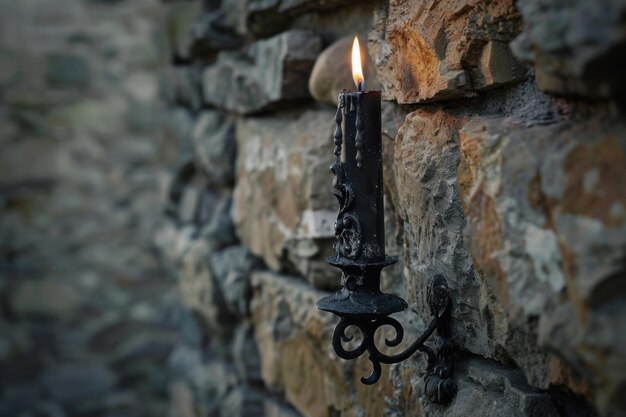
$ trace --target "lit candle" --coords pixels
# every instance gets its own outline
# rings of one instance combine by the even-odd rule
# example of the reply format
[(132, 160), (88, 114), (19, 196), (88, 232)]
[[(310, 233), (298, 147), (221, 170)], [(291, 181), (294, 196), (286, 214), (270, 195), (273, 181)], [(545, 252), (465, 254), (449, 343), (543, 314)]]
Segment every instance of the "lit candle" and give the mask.
[[(342, 289), (337, 293), (320, 299), (317, 304), (319, 309), (331, 312), (345, 318), (356, 317), (371, 320), (384, 317), (407, 308), (407, 304), (401, 297), (380, 292), (380, 275), (383, 268), (396, 262), (397, 258), (385, 255), (381, 126), (381, 91), (365, 91), (365, 82), (361, 65), (359, 45), (355, 37), (352, 54), (353, 62), (353, 74), (357, 92), (343, 91), (339, 94), (339, 102), (335, 120), (336, 124), (334, 138), (336, 159), (331, 168), (334, 174), (333, 191), (339, 202), (339, 210), (335, 226), (336, 241), (335, 246), (336, 255), (326, 259), (328, 263), (342, 270)], [(338, 336), (342, 331), (341, 323), (336, 330), (333, 340), (334, 351), (343, 352)], [(379, 379), (375, 371), (364, 383), (372, 383)]]
[(335, 144), (336, 161), (331, 168), (336, 177), (333, 192), (341, 205), (335, 226), (337, 241), (335, 248), (338, 257), (360, 262), (385, 260), (382, 156), (381, 133), (381, 91), (364, 91), (365, 83), (361, 63), (358, 38), (355, 37), (352, 52), (352, 67), (353, 77), (357, 88), (356, 92), (344, 91), (340, 93), (336, 117)]

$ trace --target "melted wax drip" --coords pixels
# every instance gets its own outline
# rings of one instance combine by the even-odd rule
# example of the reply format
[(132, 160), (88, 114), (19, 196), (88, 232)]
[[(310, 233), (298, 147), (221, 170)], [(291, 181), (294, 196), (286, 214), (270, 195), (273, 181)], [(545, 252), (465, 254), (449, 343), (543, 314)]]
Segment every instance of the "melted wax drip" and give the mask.
[(356, 157), (357, 167), (362, 169), (363, 165), (363, 156), (362, 152), (363, 146), (363, 126), (361, 106), (361, 94), (357, 94), (356, 119), (356, 129), (355, 146), (357, 150)]

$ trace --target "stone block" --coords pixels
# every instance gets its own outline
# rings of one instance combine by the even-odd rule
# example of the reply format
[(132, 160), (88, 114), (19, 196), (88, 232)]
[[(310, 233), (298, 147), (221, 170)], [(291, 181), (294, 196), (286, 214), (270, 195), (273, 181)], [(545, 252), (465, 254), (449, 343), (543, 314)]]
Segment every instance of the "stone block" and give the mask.
[(167, 102), (190, 109), (193, 111), (199, 111), (202, 105), (201, 84), (201, 73), (199, 69), (194, 66), (171, 66), (163, 69), (161, 76), (161, 90), (163, 97)]
[(210, 264), (216, 281), (220, 289), (229, 312), (234, 315), (240, 317), (247, 315), (249, 311), (250, 289), (250, 275), (253, 270), (261, 266), (260, 261), (251, 254), (245, 246), (230, 246), (210, 256)]
[(36, 315), (46, 316), (58, 319), (67, 319), (77, 311), (82, 304), (80, 291), (72, 286), (59, 280), (49, 279), (38, 280), (32, 279), (26, 279), (17, 285), (10, 299), (10, 306), (13, 313), (21, 316)]
[(71, 54), (53, 54), (47, 57), (46, 78), (51, 85), (61, 87), (83, 87), (87, 85), (89, 81), (89, 69), (86, 61), (82, 56)]
[(202, 10), (202, 2), (198, 0), (174, 2), (166, 4), (166, 13), (164, 25), (166, 40), (170, 55), (170, 59), (174, 62), (186, 61), (191, 58), (191, 50), (193, 39), (191, 29), (193, 24), (200, 15)]
[(403, 103), (411, 103), (445, 100), (475, 96), (478, 91), (517, 82), (526, 78), (526, 72), (516, 61), (508, 49), (508, 43), (521, 31), (521, 19), (512, 0), (489, 1), (485, 0), (457, 1), (452, 3), (435, 0), (425, 2), (418, 0), (400, 0), (389, 4), (387, 9), (377, 14), (374, 31), (370, 35), (370, 47), (383, 89), (383, 98)]
[(258, 37), (268, 36), (285, 29), (292, 22), (294, 18), (308, 12), (320, 12), (329, 11), (343, 5), (351, 4), (349, 0), (250, 0), (247, 4), (245, 11), (245, 23), (247, 31)]
[(191, 135), (194, 151), (198, 165), (206, 176), (210, 184), (220, 186), (232, 184), (234, 172), (236, 145), (234, 127), (234, 123), (223, 115), (217, 112), (207, 110), (200, 113), (197, 117)]
[[(351, 54), (354, 36), (348, 36), (337, 41), (324, 50), (317, 58), (309, 79), (309, 90), (311, 94), (317, 101), (335, 106), (337, 106), (337, 102), (338, 94), (344, 89), (356, 90), (352, 75), (351, 58)], [(376, 74), (376, 70), (367, 50), (362, 44), (361, 47), (362, 66), (367, 90), (380, 90), (380, 86)], [(365, 37), (360, 37), (361, 43)]]
[(428, 318), (426, 298), (428, 283), (436, 274), (443, 274), (450, 286), (454, 305), (452, 310), (454, 339), (468, 351), (489, 357), (492, 353), (489, 339), (487, 318), (482, 315), (480, 309), (481, 292), (479, 279), (473, 267), (471, 256), (464, 247), (463, 232), (465, 221), (459, 193), (456, 168), (459, 161), (459, 146), (455, 140), (459, 122), (457, 118), (446, 112), (416, 111), (408, 115), (399, 130), (394, 143), (393, 156), (393, 175), (395, 182), (389, 189), (395, 211), (397, 226), (408, 238), (403, 241), (405, 270), (404, 275), (408, 290), (407, 301), (418, 305), (423, 318)]
[(42, 387), (52, 398), (65, 404), (71, 404), (75, 406), (82, 401), (93, 400), (103, 395), (108, 391), (112, 389), (115, 383), (115, 377), (110, 370), (100, 365), (77, 365), (74, 366), (46, 371), (41, 378)]
[(179, 283), (184, 303), (191, 309), (198, 313), (209, 327), (217, 334), (229, 335), (231, 331), (230, 326), (235, 320), (229, 311), (222, 292), (211, 269), (208, 260), (212, 252), (206, 242), (200, 239), (193, 239), (187, 242), (187, 247), (182, 256), (178, 270)]
[(309, 98), (307, 82), (315, 60), (321, 49), (321, 40), (314, 32), (299, 30), (291, 30), (265, 40), (258, 41), (242, 52), (220, 52), (216, 63), (206, 68), (203, 75), (203, 89), (205, 102), (215, 107), (242, 114), (257, 113), (291, 101)]
[(605, 98), (625, 96), (626, 91), (626, 81), (623, 75), (623, 69), (626, 64), (626, 35), (623, 29), (626, 4), (619, 0), (604, 1), (602, 5), (583, 0), (563, 2), (556, 0), (532, 0), (519, 2), (518, 6), (524, 21), (524, 32), (519, 35), (512, 44), (513, 50), (518, 59), (534, 64), (537, 85), (543, 90), (555, 94), (579, 95), (592, 98)]
[(312, 275), (319, 265), (307, 261), (322, 261), (334, 236), (333, 226), (336, 213), (336, 205), (329, 191), (331, 179), (328, 168), (333, 159), (332, 124), (334, 115), (333, 111), (320, 110), (301, 113), (286, 113), (273, 117), (248, 118), (239, 122), (237, 128), (238, 157), (237, 162), (237, 181), (233, 198), (233, 216), (238, 236), (247, 247), (273, 270), (297, 270), (314, 281), (319, 280)]
[[(530, 128), (512, 125), (502, 118), (478, 118), (467, 123), (460, 131), (461, 159), (459, 174), (461, 195), (467, 220), (466, 239), (486, 290), (497, 302), (489, 302), (485, 307), (490, 311), (493, 340), (502, 346), (525, 372), (533, 385), (544, 387), (550, 384), (561, 383), (582, 394), (594, 396), (600, 412), (607, 415), (624, 411), (615, 399), (623, 393), (625, 373), (614, 371), (623, 366), (626, 356), (620, 348), (620, 319), (626, 312), (623, 300), (626, 295), (622, 280), (625, 270), (623, 260), (626, 255), (626, 194), (619, 179), (626, 175), (626, 139), (622, 120), (590, 118), (579, 124), (564, 122)], [(544, 346), (578, 371), (578, 376), (567, 377), (568, 371), (551, 372), (554, 360), (540, 359), (539, 353), (532, 355), (530, 346)], [(529, 339), (523, 344), (522, 331), (512, 335), (512, 329), (525, 322)]]
[[(450, 417), (456, 416), (473, 417), (532, 417), (537, 416), (558, 417), (563, 415), (553, 401), (550, 393), (541, 391), (528, 385), (525, 380), (523, 373), (518, 369), (505, 367), (495, 362), (474, 357), (467, 356), (456, 362), (458, 392), (451, 404), (441, 411), (439, 406), (426, 402), (422, 403), (423, 416), (432, 416), (436, 415)], [(422, 381), (417, 384), (418, 390), (423, 390)]]
[(260, 358), (254, 335), (254, 327), (249, 323), (245, 323), (238, 327), (234, 337), (232, 349), (235, 366), (238, 375), (241, 380), (247, 383), (253, 384), (261, 382), (260, 363)]

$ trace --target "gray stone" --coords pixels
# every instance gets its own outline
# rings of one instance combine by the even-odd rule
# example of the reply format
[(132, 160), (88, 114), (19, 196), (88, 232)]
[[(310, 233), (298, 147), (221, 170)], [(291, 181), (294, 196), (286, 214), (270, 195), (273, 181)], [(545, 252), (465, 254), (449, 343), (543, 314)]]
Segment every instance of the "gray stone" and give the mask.
[(89, 81), (89, 69), (87, 63), (84, 58), (78, 55), (68, 54), (54, 54), (47, 57), (46, 77), (48, 82), (55, 86), (66, 87), (84, 87)]
[(41, 379), (43, 387), (52, 398), (63, 403), (69, 404), (96, 398), (103, 395), (112, 388), (115, 382), (115, 377), (107, 368), (97, 365), (84, 365), (51, 370), (46, 372)]
[[(595, 398), (600, 412), (609, 416), (624, 410), (617, 398), (623, 395), (625, 373), (614, 370), (624, 369), (625, 352), (612, 346), (621, 346), (619, 320), (626, 312), (622, 301), (626, 292), (620, 280), (624, 273), (623, 259), (626, 253), (626, 233), (624, 212), (610, 208), (626, 206), (626, 197), (618, 178), (626, 165), (626, 138), (622, 121), (603, 118), (591, 118), (576, 125), (565, 122), (530, 128), (508, 124), (503, 118), (480, 118), (467, 123), (460, 131), (462, 161), (459, 167), (459, 183), (467, 221), (466, 236), (475, 264), (480, 270), (484, 284), (496, 301), (483, 306), (490, 310), (493, 333), (489, 336), (509, 354), (524, 371), (532, 384), (541, 387), (561, 384), (578, 393)], [(538, 342), (550, 348), (564, 363), (536, 348)], [(539, 337), (536, 317), (540, 318)]]
[(191, 27), (191, 38), (190, 53), (193, 57), (204, 58), (209, 54), (220, 50), (231, 49), (236, 49), (242, 45), (243, 39), (241, 35), (243, 19), (243, 2), (240, 0), (222, 0), (220, 7), (213, 10), (206, 11), (200, 15), (198, 17)]
[(236, 143), (234, 128), (234, 123), (229, 119), (217, 112), (209, 111), (204, 111), (198, 115), (191, 135), (198, 164), (202, 169), (206, 175), (209, 183), (222, 186), (231, 184), (234, 176)]
[(165, 30), (167, 44), (170, 54), (171, 60), (175, 62), (180, 61), (185, 61), (190, 59), (193, 40), (192, 28), (194, 23), (200, 16), (202, 9), (202, 2), (199, 0), (190, 0), (192, 1), (171, 2), (166, 4)]
[(52, 279), (36, 280), (30, 279), (18, 284), (10, 300), (10, 305), (13, 312), (19, 315), (41, 315), (55, 317), (59, 319), (67, 318), (77, 311), (81, 304), (81, 295), (77, 289), (65, 283)]
[(165, 100), (171, 103), (188, 108), (194, 111), (199, 111), (202, 105), (201, 82), (201, 71), (194, 66), (176, 66), (164, 68), (161, 77), (161, 89)]
[(220, 404), (219, 417), (251, 417), (264, 415), (264, 398), (258, 391), (246, 386), (240, 386), (230, 392), (224, 400)]
[[(338, 94), (344, 89), (356, 90), (353, 79), (351, 65), (351, 54), (354, 36), (348, 36), (337, 41), (331, 45), (321, 53), (315, 62), (309, 81), (309, 90), (314, 99), (320, 102), (336, 106)], [(376, 70), (365, 45), (361, 45), (361, 51), (362, 65), (367, 90), (380, 90), (380, 86), (376, 74)], [(365, 38), (360, 36), (361, 43)]]
[(183, 189), (182, 192), (178, 207), (178, 214), (177, 218), (184, 223), (190, 223), (196, 221), (200, 197), (202, 192), (198, 187), (189, 185)]
[(232, 329), (228, 327), (234, 320), (227, 306), (219, 285), (210, 268), (209, 259), (212, 253), (210, 246), (202, 239), (190, 239), (186, 244), (178, 268), (179, 283), (183, 299), (186, 305), (200, 315), (204, 320), (209, 328), (217, 335), (229, 335)]
[(481, 0), (450, 3), (435, 1), (425, 4), (417, 0), (400, 0), (390, 4), (386, 10), (377, 13), (373, 31), (370, 35), (370, 50), (377, 68), (379, 79), (383, 87), (383, 98), (403, 103), (411, 103), (446, 100), (474, 96), (480, 91), (517, 82), (526, 78), (526, 72), (516, 61), (506, 45), (521, 31), (521, 20), (512, 0), (485, 1)]
[(245, 21), (247, 30), (257, 36), (266, 36), (280, 31), (287, 27), (294, 17), (309, 12), (322, 12), (331, 10), (343, 5), (350, 4), (349, 0), (252, 0), (248, 2), (248, 6), (245, 11)]
[(266, 40), (257, 41), (243, 53), (225, 52), (220, 53), (216, 63), (208, 67), (203, 74), (204, 101), (216, 107), (244, 114), (259, 112), (293, 100), (304, 99), (308, 97), (307, 81), (315, 60), (321, 49), (321, 40), (315, 33), (307, 31), (292, 30)]
[[(324, 254), (323, 242), (334, 236), (333, 226), (336, 213), (336, 205), (329, 191), (331, 178), (327, 171), (332, 158), (333, 144), (331, 139), (333, 111), (306, 111), (301, 114), (287, 113), (274, 117), (249, 118), (237, 124), (238, 157), (237, 162), (237, 181), (233, 199), (233, 216), (238, 236), (252, 252), (263, 259), (269, 267), (277, 271), (294, 269), (293, 263), (288, 260), (286, 247), (296, 245), (298, 249), (289, 251), (292, 257), (321, 261)], [(303, 268), (307, 267), (306, 263), (295, 262)]]
[(595, 98), (602, 98), (623, 96), (626, 91), (626, 81), (623, 76), (623, 69), (626, 62), (626, 35), (623, 30), (623, 15), (626, 10), (626, 4), (620, 0), (604, 1), (600, 7), (595, 3), (582, 0), (564, 2), (553, 0), (532, 0), (520, 2), (518, 6), (524, 21), (524, 32), (519, 35), (512, 44), (515, 55), (520, 59), (534, 64), (537, 83), (542, 90), (558, 94), (574, 94)]
[(395, 140), (393, 154), (393, 171), (394, 184), (389, 190), (395, 210), (397, 226), (405, 236), (412, 236), (403, 241), (403, 254), (406, 267), (403, 277), (409, 290), (406, 296), (409, 304), (416, 302), (424, 319), (429, 315), (425, 301), (429, 280), (438, 273), (444, 275), (451, 287), (453, 303), (453, 330), (456, 342), (466, 350), (480, 355), (489, 356), (493, 354), (488, 338), (489, 324), (479, 308), (481, 296), (479, 277), (474, 270), (470, 255), (464, 247), (463, 232), (465, 221), (459, 194), (456, 169), (459, 159), (459, 147), (453, 139), (457, 132), (458, 121), (451, 115), (442, 111), (438, 112), (416, 111), (408, 115)]
[(235, 365), (239, 378), (247, 383), (254, 384), (262, 381), (260, 371), (260, 359), (258, 350), (254, 336), (254, 327), (249, 323), (245, 323), (237, 328), (232, 348)]
[(247, 315), (249, 311), (250, 289), (250, 275), (252, 271), (260, 266), (259, 260), (252, 255), (245, 246), (232, 246), (211, 255), (210, 260), (213, 275), (219, 286), (229, 311), (232, 314), (239, 317)]
[[(216, 201), (211, 201), (211, 207), (209, 207), (211, 213), (209, 217), (201, 219), (202, 228), (200, 230), (200, 236), (206, 239), (211, 246), (215, 250), (237, 243), (237, 239), (231, 214), (231, 199), (222, 197)], [(202, 203), (209, 205), (208, 199)], [(202, 210), (203, 213), (208, 210)]]
[[(451, 404), (442, 411), (438, 406), (423, 402), (423, 416), (441, 416), (450, 417), (454, 416), (481, 417), (532, 417), (536, 416), (557, 417), (562, 415), (553, 402), (549, 393), (539, 391), (526, 383), (523, 373), (514, 368), (508, 368), (491, 361), (474, 358), (467, 358), (456, 363), (458, 391)], [(417, 384), (419, 391), (423, 390), (422, 381)]]

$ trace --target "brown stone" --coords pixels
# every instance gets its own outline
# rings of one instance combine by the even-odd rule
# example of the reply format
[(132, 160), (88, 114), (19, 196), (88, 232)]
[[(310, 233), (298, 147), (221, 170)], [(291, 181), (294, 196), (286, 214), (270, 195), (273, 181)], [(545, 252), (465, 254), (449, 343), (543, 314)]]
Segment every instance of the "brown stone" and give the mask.
[[(496, 302), (490, 302), (493, 319), (507, 331), (490, 335), (524, 370), (533, 385), (544, 387), (550, 384), (566, 384), (571, 390), (596, 398), (600, 411), (610, 416), (620, 408), (613, 400), (622, 392), (626, 374), (614, 371), (626, 360), (622, 352), (613, 348), (618, 345), (618, 318), (626, 314), (626, 307), (620, 301), (626, 292), (618, 277), (624, 274), (623, 260), (626, 255), (626, 228), (621, 208), (625, 205), (623, 186), (615, 179), (623, 177), (626, 164), (626, 140), (623, 123), (616, 120), (591, 119), (576, 125), (563, 122), (551, 125), (527, 128), (509, 123), (503, 118), (479, 118), (469, 122), (460, 131), (462, 161), (459, 167), (459, 182), (467, 220), (466, 236), (474, 261)], [(532, 346), (547, 347), (564, 362), (559, 362), (554, 358), (541, 359), (541, 352)], [(611, 321), (613, 328), (598, 338), (598, 325)], [(510, 333), (513, 328), (517, 329), (518, 342)], [(609, 304), (612, 312), (610, 320), (605, 312)], [(526, 339), (526, 348), (519, 346)], [(540, 327), (534, 317), (539, 317)]]
[[(336, 106), (338, 94), (344, 89), (355, 90), (351, 67), (351, 54), (354, 36), (348, 36), (337, 41), (324, 50), (317, 58), (309, 79), (309, 90), (314, 99), (320, 102)], [(380, 90), (380, 84), (377, 79), (375, 67), (367, 51), (367, 48), (361, 45), (362, 66), (367, 90)], [(365, 37), (360, 36), (361, 43)]]
[(238, 235), (254, 254), (263, 258), (269, 267), (275, 270), (295, 270), (322, 286), (326, 286), (324, 276), (336, 284), (339, 280), (335, 271), (321, 264), (325, 255), (329, 255), (329, 249), (334, 233), (333, 225), (336, 214), (336, 205), (329, 191), (331, 179), (328, 168), (332, 160), (333, 144), (331, 138), (334, 112), (321, 110), (302, 113), (287, 113), (274, 117), (248, 118), (237, 125), (238, 158), (237, 163), (237, 180), (233, 203), (233, 215)]
[(384, 98), (396, 100), (400, 103), (410, 103), (445, 100), (473, 96), (479, 91), (524, 80), (526, 72), (517, 62), (509, 50), (508, 43), (520, 32), (520, 18), (512, 0), (489, 1), (485, 0), (457, 1), (452, 3), (435, 0), (424, 2), (416, 0), (400, 0), (390, 3), (386, 12), (379, 14), (374, 32), (370, 35), (371, 45), (370, 51), (377, 65), (379, 78), (383, 88)]
[(267, 39), (257, 41), (244, 51), (220, 53), (216, 63), (207, 67), (203, 75), (203, 87), (204, 99), (207, 104), (236, 113), (245, 114), (256, 113), (280, 106), (285, 107), (287, 102), (309, 98), (307, 83), (314, 62), (321, 49), (321, 39), (313, 31), (291, 30)]
[(355, 361), (343, 361), (332, 352), (331, 339), (335, 318), (330, 314), (317, 310), (314, 303), (325, 294), (307, 287), (293, 278), (269, 273), (256, 273), (253, 277), (254, 292), (252, 306), (255, 335), (261, 358), (262, 377), (267, 387), (273, 391), (283, 393), (288, 401), (306, 417), (324, 417), (330, 415), (345, 417), (355, 417), (359, 415), (383, 415), (385, 394), (392, 388), (388, 380), (386, 366), (380, 381), (374, 386), (364, 386), (359, 381), (360, 376), (369, 374), (371, 368), (365, 357)]

